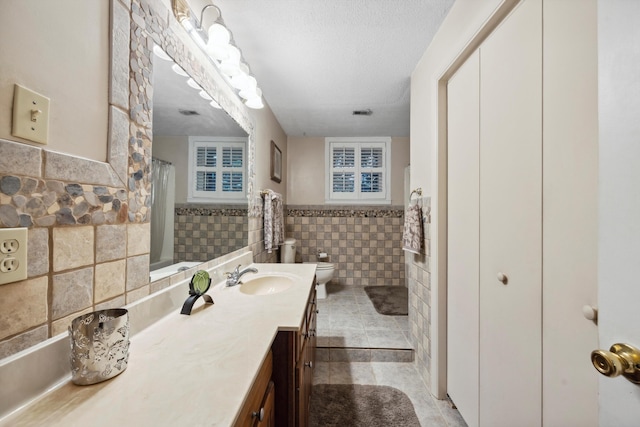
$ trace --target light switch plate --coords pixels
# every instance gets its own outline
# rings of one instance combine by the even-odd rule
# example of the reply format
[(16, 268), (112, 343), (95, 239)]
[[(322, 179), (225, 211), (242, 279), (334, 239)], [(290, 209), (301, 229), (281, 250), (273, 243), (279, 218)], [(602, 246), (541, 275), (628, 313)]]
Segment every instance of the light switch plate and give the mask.
[(14, 88), (12, 135), (18, 137), (42, 144), (47, 144), (48, 140), (49, 116), (50, 99), (42, 95), (16, 84)]
[(28, 233), (27, 228), (0, 228), (0, 285), (10, 283), (27, 279), (27, 245)]

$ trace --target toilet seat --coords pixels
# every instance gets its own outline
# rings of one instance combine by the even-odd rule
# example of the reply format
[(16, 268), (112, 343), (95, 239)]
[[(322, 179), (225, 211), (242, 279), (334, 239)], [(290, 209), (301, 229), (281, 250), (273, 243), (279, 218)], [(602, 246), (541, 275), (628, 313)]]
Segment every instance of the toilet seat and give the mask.
[(323, 262), (318, 262), (317, 265), (317, 270), (333, 269), (334, 267), (333, 263)]
[(333, 263), (325, 262), (303, 262), (306, 264), (317, 264), (316, 270), (330, 270), (335, 268)]

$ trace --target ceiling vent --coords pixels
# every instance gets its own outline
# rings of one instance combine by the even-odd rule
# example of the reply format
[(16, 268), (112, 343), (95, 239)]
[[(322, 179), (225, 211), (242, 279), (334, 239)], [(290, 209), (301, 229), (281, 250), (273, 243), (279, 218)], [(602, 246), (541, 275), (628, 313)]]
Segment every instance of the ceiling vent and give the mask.
[(374, 113), (373, 112), (371, 109), (367, 109), (365, 110), (354, 110), (352, 113), (352, 115), (357, 116), (370, 116)]
[(197, 111), (193, 110), (189, 110), (179, 109), (179, 113), (186, 116), (191, 116), (200, 115)]

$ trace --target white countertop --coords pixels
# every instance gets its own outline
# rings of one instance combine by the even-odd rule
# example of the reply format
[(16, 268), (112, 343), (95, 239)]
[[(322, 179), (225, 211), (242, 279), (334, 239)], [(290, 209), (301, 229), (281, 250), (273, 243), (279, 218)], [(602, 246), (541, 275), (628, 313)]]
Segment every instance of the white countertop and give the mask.
[(298, 330), (304, 315), (316, 268), (315, 264), (252, 264), (261, 273), (278, 272), (294, 275), (300, 278), (292, 287), (274, 295), (246, 295), (240, 292), (240, 287), (212, 286), (208, 293), (216, 303), (205, 307), (201, 297), (196, 303), (190, 316), (180, 315), (178, 309), (135, 336), (131, 340), (129, 364), (125, 371), (112, 379), (91, 386), (76, 386), (70, 381), (46, 394), (25, 408), (0, 422), (1, 426), (230, 426), (237, 415), (278, 330)]

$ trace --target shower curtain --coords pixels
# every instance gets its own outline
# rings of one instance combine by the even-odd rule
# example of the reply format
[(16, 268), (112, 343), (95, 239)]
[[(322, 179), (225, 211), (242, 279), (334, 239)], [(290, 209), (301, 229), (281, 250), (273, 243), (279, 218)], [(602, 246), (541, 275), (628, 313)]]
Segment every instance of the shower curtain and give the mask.
[[(167, 162), (154, 158), (153, 157), (152, 162), (151, 214), (151, 237), (150, 260), (151, 264), (161, 261), (163, 250), (165, 243), (165, 229), (167, 226), (167, 209), (173, 209), (173, 206), (168, 206), (167, 199), (171, 184), (170, 179), (174, 166)], [(173, 254), (172, 247), (170, 253)]]

